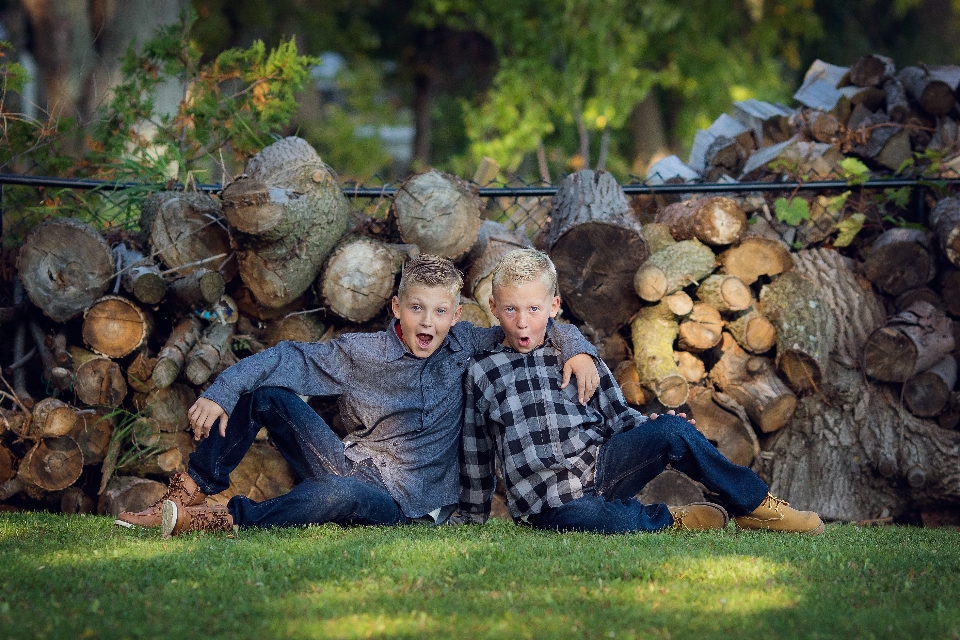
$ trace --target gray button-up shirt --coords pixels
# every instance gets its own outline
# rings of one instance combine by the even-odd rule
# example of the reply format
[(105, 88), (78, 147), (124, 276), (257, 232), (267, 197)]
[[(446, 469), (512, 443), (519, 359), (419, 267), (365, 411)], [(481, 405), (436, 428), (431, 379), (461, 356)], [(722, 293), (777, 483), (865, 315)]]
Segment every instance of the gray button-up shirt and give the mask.
[[(377, 465), (386, 488), (408, 517), (417, 518), (458, 502), (459, 484), (459, 439), (464, 408), (463, 377), (471, 357), (503, 340), (502, 329), (482, 329), (465, 322), (454, 325), (438, 349), (426, 359), (417, 358), (408, 351), (395, 332), (395, 319), (387, 331), (365, 334), (346, 334), (325, 343), (282, 342), (274, 347), (248, 357), (224, 371), (202, 396), (218, 404), (230, 415), (241, 395), (266, 386), (283, 387), (303, 396), (338, 396), (342, 420), (350, 433), (344, 440), (346, 457), (355, 461), (370, 459)], [(550, 322), (548, 334), (561, 352), (562, 362), (579, 353), (597, 354), (594, 348), (574, 326)]]

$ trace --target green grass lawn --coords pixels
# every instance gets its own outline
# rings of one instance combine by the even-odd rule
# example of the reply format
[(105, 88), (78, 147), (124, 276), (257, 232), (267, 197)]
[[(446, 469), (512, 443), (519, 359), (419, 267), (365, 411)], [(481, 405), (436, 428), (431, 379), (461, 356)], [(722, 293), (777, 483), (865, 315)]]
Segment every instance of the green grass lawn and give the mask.
[(733, 532), (612, 536), (536, 532), (505, 523), (466, 527), (346, 528), (330, 526), (268, 531), (242, 530), (233, 535), (199, 534), (163, 541), (158, 532), (133, 532), (113, 526), (108, 518), (38, 514), (0, 514), (0, 638), (151, 638), (160, 637), (287, 638), (713, 638), (960, 638), (960, 532), (902, 527), (877, 528), (831, 525), (821, 537)]

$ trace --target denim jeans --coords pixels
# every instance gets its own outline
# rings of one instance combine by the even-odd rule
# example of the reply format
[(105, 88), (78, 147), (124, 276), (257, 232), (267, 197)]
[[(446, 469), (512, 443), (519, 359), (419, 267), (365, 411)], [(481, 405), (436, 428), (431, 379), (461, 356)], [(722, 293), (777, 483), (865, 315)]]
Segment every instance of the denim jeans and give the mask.
[(595, 478), (595, 493), (528, 517), (528, 522), (539, 528), (614, 533), (659, 530), (672, 525), (673, 519), (665, 504), (643, 505), (634, 496), (670, 464), (672, 468), (703, 484), (719, 497), (718, 501), (733, 516), (749, 514), (762, 502), (768, 491), (766, 484), (750, 469), (731, 463), (686, 419), (666, 414), (645, 422), (628, 431), (615, 435), (600, 448)]
[(229, 511), (237, 525), (267, 527), (326, 523), (391, 525), (410, 522), (384, 487), (373, 463), (365, 461), (355, 463), (344, 457), (344, 445), (323, 419), (292, 391), (276, 387), (265, 387), (242, 395), (229, 419), (225, 437), (220, 435), (217, 424), (189, 458), (188, 473), (206, 494), (216, 494), (229, 487), (229, 475), (238, 465), (253, 443), (259, 428), (265, 427), (279, 450), (292, 467), (300, 483), (287, 494), (258, 503), (244, 496), (235, 496), (228, 503)]

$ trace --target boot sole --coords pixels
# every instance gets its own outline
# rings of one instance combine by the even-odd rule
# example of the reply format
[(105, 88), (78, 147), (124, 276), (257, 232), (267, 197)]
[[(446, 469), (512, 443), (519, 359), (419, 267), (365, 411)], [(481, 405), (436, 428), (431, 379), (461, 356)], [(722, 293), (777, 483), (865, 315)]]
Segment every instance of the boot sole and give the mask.
[(119, 519), (114, 520), (114, 524), (118, 526), (123, 527), (130, 529), (135, 529), (139, 526)]
[(164, 500), (161, 509), (161, 529), (163, 538), (168, 538), (172, 537), (174, 529), (176, 525), (178, 517), (178, 508), (176, 503), (171, 500)]
[(825, 530), (825, 525), (822, 521), (817, 528), (806, 531), (789, 531), (758, 527), (756, 528), (743, 527), (735, 522), (736, 527), (735, 528), (737, 532), (744, 532), (765, 531), (777, 533), (795, 533), (803, 535), (817, 535), (822, 534)]

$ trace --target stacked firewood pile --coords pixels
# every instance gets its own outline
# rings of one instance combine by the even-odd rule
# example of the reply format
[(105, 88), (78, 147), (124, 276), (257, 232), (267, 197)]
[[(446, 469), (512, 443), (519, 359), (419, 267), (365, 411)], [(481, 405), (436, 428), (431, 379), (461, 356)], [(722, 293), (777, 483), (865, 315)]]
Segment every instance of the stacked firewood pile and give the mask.
[[(142, 204), (139, 233), (98, 231), (73, 220), (50, 220), (35, 228), (18, 252), (16, 277), (9, 280), (11, 306), (0, 310), (8, 331), (0, 442), (0, 504), (107, 513), (149, 505), (163, 490), (165, 477), (184, 468), (194, 446), (185, 411), (218, 374), (239, 358), (285, 340), (323, 340), (344, 332), (384, 329), (401, 264), (417, 251), (448, 256), (465, 272), (464, 319), (487, 327), (495, 321), (489, 310), (492, 268), (507, 251), (531, 245), (548, 251), (557, 266), (565, 314), (596, 344), (630, 402), (645, 412), (687, 411), (727, 458), (756, 468), (777, 494), (834, 520), (872, 520), (941, 513), (960, 504), (960, 394), (956, 387), (955, 335), (960, 309), (960, 200), (930, 191), (930, 230), (903, 225), (895, 207), (864, 192), (827, 207), (828, 193), (809, 198), (810, 219), (790, 223), (778, 218), (772, 196), (730, 194), (697, 198), (627, 197), (610, 173), (581, 171), (564, 179), (535, 238), (487, 218), (474, 185), (434, 170), (411, 177), (398, 190), (386, 220), (352, 213), (334, 174), (302, 139), (286, 138), (262, 150), (218, 197), (188, 192), (157, 192)], [(795, 110), (747, 101), (698, 136), (689, 166), (672, 157), (651, 169), (656, 180), (725, 180), (840, 175), (840, 161), (857, 154), (878, 176), (916, 153), (936, 148), (943, 173), (957, 153), (951, 109), (928, 107), (916, 71), (895, 72), (890, 61), (871, 55), (847, 70), (818, 62), (810, 71)], [(260, 500), (289, 490), (295, 478), (264, 434), (218, 501), (240, 492)], [(834, 246), (838, 225), (856, 214), (862, 225), (852, 242)], [(334, 402), (310, 400), (335, 429), (342, 429)], [(930, 83), (948, 73), (942, 69), (917, 69)]]

